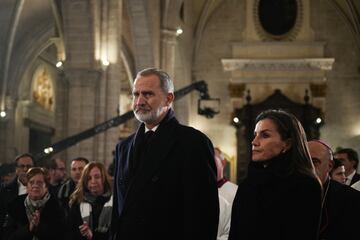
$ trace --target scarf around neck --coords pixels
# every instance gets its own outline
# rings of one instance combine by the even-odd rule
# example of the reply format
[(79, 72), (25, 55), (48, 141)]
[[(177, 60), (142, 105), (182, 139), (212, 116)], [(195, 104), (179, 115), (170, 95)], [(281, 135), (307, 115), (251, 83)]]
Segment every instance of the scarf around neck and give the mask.
[(97, 197), (93, 195), (88, 192), (85, 192), (84, 197), (84, 201), (80, 203), (80, 212), (83, 222), (87, 222), (88, 223), (90, 228), (94, 230), (94, 227), (92, 223), (92, 205), (98, 202), (102, 203), (103, 207), (100, 214), (98, 222), (98, 225), (95, 230), (97, 232), (106, 233), (109, 229), (111, 222), (112, 213), (113, 199), (111, 192), (107, 192), (101, 196), (97, 196)]
[[(29, 222), (30, 222), (35, 211), (38, 210), (41, 212), (41, 211), (44, 207), (50, 198), (50, 194), (47, 192), (42, 199), (38, 200), (34, 200), (30, 199), (29, 195), (26, 196), (24, 203), (27, 217)], [(35, 236), (33, 236), (32, 240), (37, 240), (39, 239)]]

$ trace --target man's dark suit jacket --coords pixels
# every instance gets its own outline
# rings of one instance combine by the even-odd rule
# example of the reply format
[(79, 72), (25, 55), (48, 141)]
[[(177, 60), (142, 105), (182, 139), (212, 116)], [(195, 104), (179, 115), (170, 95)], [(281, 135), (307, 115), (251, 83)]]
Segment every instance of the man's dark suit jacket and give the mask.
[(322, 220), (320, 230), (320, 239), (329, 240), (338, 240), (342, 239), (351, 240), (359, 239), (358, 227), (360, 212), (360, 192), (344, 184), (342, 184), (332, 180), (330, 180), (324, 185), (325, 201), (323, 207)]
[(360, 174), (356, 173), (355, 174), (352, 179), (350, 185), (350, 186), (358, 181), (360, 181)]
[(2, 237), (2, 232), (3, 228), (2, 227), (4, 223), (7, 209), (9, 203), (16, 199), (18, 195), (18, 179), (16, 176), (11, 182), (6, 185), (2, 185), (0, 189), (0, 240)]
[(144, 136), (144, 124), (141, 125), (136, 133), (117, 145), (116, 150), (114, 186), (114, 200), (112, 226), (112, 239), (123, 240), (165, 239), (169, 240), (184, 239), (209, 240), (216, 239), (217, 232), (219, 208), (215, 169), (213, 157), (213, 147), (211, 141), (202, 133), (192, 128), (180, 125), (174, 116), (173, 111), (169, 110), (168, 114), (160, 124), (151, 140), (145, 156), (141, 159), (141, 163), (134, 173), (134, 166), (139, 160), (140, 151), (146, 148), (139, 143)]

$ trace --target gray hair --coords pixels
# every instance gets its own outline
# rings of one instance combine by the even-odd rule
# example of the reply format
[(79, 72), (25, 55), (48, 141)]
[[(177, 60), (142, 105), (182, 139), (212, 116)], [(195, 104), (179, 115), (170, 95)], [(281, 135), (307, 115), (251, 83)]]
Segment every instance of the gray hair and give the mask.
[(156, 68), (147, 68), (142, 70), (137, 73), (137, 76), (141, 76), (146, 77), (146, 76), (155, 75), (159, 78), (160, 82), (160, 86), (164, 93), (173, 93), (174, 91), (174, 87), (173, 82), (168, 74), (165, 72)]

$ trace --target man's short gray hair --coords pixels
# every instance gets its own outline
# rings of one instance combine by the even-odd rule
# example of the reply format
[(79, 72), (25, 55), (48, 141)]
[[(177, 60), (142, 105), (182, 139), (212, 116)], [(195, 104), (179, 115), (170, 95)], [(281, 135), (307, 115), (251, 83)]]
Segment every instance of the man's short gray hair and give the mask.
[(158, 77), (160, 81), (160, 86), (164, 93), (173, 93), (174, 91), (174, 87), (173, 82), (168, 74), (165, 72), (156, 68), (147, 68), (138, 72), (137, 76), (141, 76), (145, 77), (147, 76), (154, 75), (158, 76)]

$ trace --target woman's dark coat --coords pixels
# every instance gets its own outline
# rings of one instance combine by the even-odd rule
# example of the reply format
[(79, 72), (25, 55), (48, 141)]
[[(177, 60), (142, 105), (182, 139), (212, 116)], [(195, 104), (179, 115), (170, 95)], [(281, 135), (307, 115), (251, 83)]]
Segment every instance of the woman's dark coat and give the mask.
[(239, 186), (233, 205), (229, 240), (255, 240), (266, 239), (289, 240), (316, 240), (318, 236), (320, 216), (321, 216), (321, 196), (322, 192), (320, 183), (317, 179), (298, 173), (289, 173), (286, 157), (279, 157), (266, 162), (250, 162), (248, 176)]
[[(79, 229), (79, 226), (83, 224), (83, 222), (80, 211), (80, 204), (76, 203), (74, 203), (70, 208), (68, 223), (69, 223), (69, 238), (72, 240), (86, 240), (86, 237), (82, 236)], [(92, 215), (93, 229), (95, 229), (98, 225), (98, 220), (102, 209), (104, 205), (109, 199), (107, 198), (108, 199), (102, 198), (104, 199), (100, 199), (93, 204), (91, 204), (92, 208)], [(93, 240), (108, 240), (109, 236), (109, 232), (103, 233), (102, 233), (92, 230), (93, 234)]]
[(34, 231), (30, 232), (29, 227), (29, 223), (26, 211), (24, 202), (27, 194), (18, 196), (14, 201), (9, 204), (8, 208), (7, 215), (4, 226), (4, 231), (3, 240), (32, 240), (34, 235), (40, 240), (64, 240), (65, 226), (64, 213), (58, 202), (51, 196), (40, 213), (40, 222), (38, 226)]

